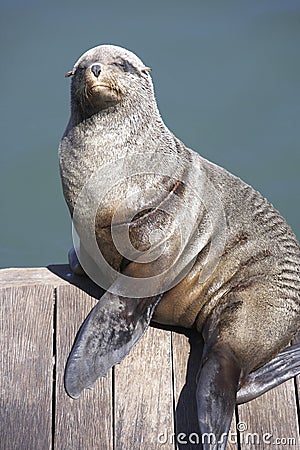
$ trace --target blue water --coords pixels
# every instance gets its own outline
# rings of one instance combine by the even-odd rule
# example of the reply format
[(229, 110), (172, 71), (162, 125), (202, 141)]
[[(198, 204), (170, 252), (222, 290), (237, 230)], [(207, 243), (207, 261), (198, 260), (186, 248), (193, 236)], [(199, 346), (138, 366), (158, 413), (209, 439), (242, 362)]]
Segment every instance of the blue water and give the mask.
[(0, 75), (1, 95), (0, 110), (1, 154), (0, 158), (1, 220), (0, 265), (4, 267), (15, 266), (38, 266), (66, 262), (67, 251), (71, 244), (71, 231), (69, 215), (62, 196), (58, 170), (57, 147), (69, 116), (69, 80), (63, 77), (82, 53), (89, 48), (102, 43), (112, 43), (132, 49), (151, 67), (159, 106), (166, 123), (186, 144), (208, 158), (241, 177), (265, 195), (284, 216), (300, 239), (300, 213), (299, 204), (300, 182), (300, 122), (300, 2), (291, 0), (211, 1), (131, 1), (123, 2), (77, 1), (32, 1), (1, 0), (0, 33), (1, 66)]

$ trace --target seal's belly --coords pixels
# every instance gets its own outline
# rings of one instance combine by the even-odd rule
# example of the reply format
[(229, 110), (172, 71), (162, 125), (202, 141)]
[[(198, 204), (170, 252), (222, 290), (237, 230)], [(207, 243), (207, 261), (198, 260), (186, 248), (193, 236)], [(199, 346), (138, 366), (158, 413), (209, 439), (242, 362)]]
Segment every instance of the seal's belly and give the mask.
[(201, 297), (201, 293), (195, 280), (185, 278), (175, 287), (165, 293), (156, 308), (152, 320), (160, 324), (176, 326), (182, 326), (186, 328), (191, 328), (195, 322), (198, 314), (204, 304), (206, 299)]

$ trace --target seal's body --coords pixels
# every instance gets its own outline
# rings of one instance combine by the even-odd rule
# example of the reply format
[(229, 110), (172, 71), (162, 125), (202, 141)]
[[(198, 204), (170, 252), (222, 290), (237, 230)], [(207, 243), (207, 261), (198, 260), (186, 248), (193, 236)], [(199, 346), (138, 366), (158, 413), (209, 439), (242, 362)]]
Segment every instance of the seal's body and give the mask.
[[(71, 118), (60, 145), (60, 165), (64, 194), (71, 213), (79, 228), (85, 229), (87, 219), (94, 224), (97, 244), (105, 259), (115, 271), (130, 277), (156, 280), (155, 292), (145, 288), (145, 296), (116, 295), (115, 287), (105, 294), (87, 320), (71, 354), (66, 373), (66, 387), (71, 396), (77, 397), (84, 387), (90, 387), (98, 376), (105, 373), (109, 367), (122, 359), (143, 333), (154, 311), (153, 320), (165, 324), (196, 328), (204, 335), (205, 347), (198, 378), (197, 399), (199, 407), (198, 416), (201, 431), (222, 434), (228, 431), (237, 393), (244, 402), (273, 386), (295, 374), (295, 367), (277, 371), (272, 364), (264, 371), (252, 372), (269, 361), (288, 345), (299, 329), (300, 307), (300, 250), (294, 235), (280, 214), (257, 192), (238, 178), (186, 148), (165, 126), (158, 111), (148, 68), (131, 52), (114, 46), (99, 46), (85, 53), (76, 63), (72, 72), (72, 111)], [(90, 182), (96, 172), (108, 166), (106, 182), (112, 187), (98, 203), (96, 212), (91, 212), (90, 202), (80, 199), (86, 185), (90, 183), (89, 196), (96, 196), (99, 186)], [(137, 259), (125, 256), (114, 244), (111, 223), (116, 223), (118, 229), (127, 228), (132, 246), (138, 253)], [(103, 337), (119, 319), (120, 329), (127, 331), (126, 338), (117, 333), (112, 341), (105, 341), (108, 347), (103, 351)], [(79, 232), (83, 251), (93, 257), (92, 250)], [(140, 260), (142, 252), (158, 252), (156, 257)], [(157, 276), (172, 264), (175, 269), (163, 277)], [(147, 174), (140, 162), (146, 158), (148, 169)], [(117, 279), (111, 284), (121, 289), (121, 281)], [(217, 250), (211, 255), (209, 250), (216, 243)], [(114, 163), (121, 160), (122, 164), (114, 171)], [(277, 364), (287, 356), (277, 356)], [(171, 171), (161, 167), (172, 164)], [(217, 448), (225, 448), (224, 442)], [(158, 164), (162, 160), (169, 163)], [(273, 380), (270, 385), (270, 372)]]
[(226, 245), (217, 267), (204, 283), (198, 283), (198, 277), (203, 261), (200, 254), (192, 269), (180, 283), (164, 294), (154, 313), (154, 320), (165, 324), (178, 325), (189, 328), (195, 325), (201, 332), (207, 319), (217, 321), (220, 337), (226, 341), (239, 357), (245, 370), (249, 371), (264, 363), (286, 346), (299, 328), (300, 259), (299, 247), (293, 234), (280, 214), (257, 192), (237, 178), (220, 168), (202, 159), (201, 163), (207, 176), (218, 191), (224, 208), (227, 222)]

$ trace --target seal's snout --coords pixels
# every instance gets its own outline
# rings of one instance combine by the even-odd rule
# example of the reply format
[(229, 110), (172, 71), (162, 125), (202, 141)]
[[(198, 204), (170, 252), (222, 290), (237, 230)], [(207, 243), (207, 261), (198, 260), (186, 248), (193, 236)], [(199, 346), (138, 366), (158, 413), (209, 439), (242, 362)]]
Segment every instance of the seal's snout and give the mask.
[(99, 64), (93, 64), (90, 68), (90, 69), (96, 78), (98, 78), (100, 73), (101, 73), (101, 65)]

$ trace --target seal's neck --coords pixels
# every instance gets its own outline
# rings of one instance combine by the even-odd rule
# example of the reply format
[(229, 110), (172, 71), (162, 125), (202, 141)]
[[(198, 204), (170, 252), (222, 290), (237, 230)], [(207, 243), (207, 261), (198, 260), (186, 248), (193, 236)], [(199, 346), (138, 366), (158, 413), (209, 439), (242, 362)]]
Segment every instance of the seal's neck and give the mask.
[(87, 110), (83, 112), (81, 106), (72, 102), (71, 109), (71, 117), (63, 137), (64, 137), (75, 131), (76, 135), (79, 130), (82, 136), (91, 133), (95, 136), (95, 132), (101, 137), (102, 145), (106, 146), (104, 140), (119, 147), (123, 145), (129, 146), (131, 138), (132, 144), (136, 143), (138, 138), (146, 140), (147, 137), (151, 135), (151, 141), (156, 144), (163, 139), (164, 141), (174, 140), (173, 136), (164, 123), (161, 117), (154, 98), (150, 101), (140, 97), (128, 99), (116, 105), (100, 111), (94, 114), (89, 114)]
[[(109, 116), (109, 120), (122, 119), (122, 115), (127, 116), (133, 113), (139, 112), (143, 115), (159, 115), (157, 105), (155, 100), (153, 87), (151, 83), (147, 82), (147, 84), (141, 84), (135, 89), (130, 90), (130, 94), (127, 92), (109, 106), (101, 109), (101, 97), (96, 95), (92, 96), (83, 95), (83, 93), (78, 93), (78, 92), (72, 83), (71, 89), (71, 117), (72, 125), (75, 126), (84, 121), (96, 115), (100, 119), (104, 120)], [(102, 100), (102, 105), (104, 105), (106, 101)], [(112, 114), (115, 116), (112, 118)]]

